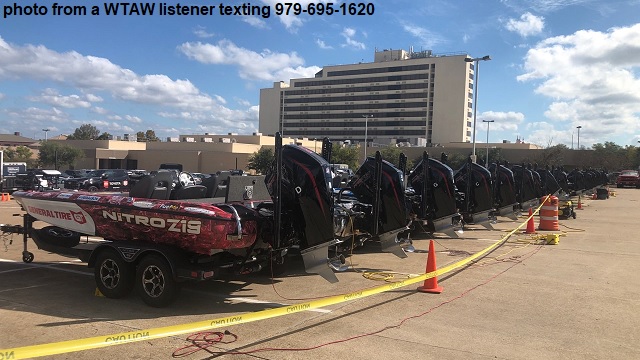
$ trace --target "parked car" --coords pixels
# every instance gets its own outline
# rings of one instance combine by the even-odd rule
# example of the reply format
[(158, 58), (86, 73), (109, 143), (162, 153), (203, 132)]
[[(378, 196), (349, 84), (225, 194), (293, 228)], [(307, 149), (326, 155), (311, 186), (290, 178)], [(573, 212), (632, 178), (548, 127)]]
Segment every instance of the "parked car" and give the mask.
[(29, 169), (25, 172), (16, 174), (15, 185), (21, 190), (34, 190), (38, 191), (55, 190), (59, 189), (61, 184), (60, 178), (61, 174), (58, 170), (36, 169)]
[(623, 170), (618, 177), (616, 181), (617, 188), (621, 188), (627, 186), (635, 186), (636, 188), (640, 188), (640, 176), (637, 170)]
[(85, 177), (79, 178), (73, 178), (66, 180), (64, 186), (66, 189), (83, 190), (92, 192), (97, 191), (128, 191), (130, 184), (129, 185), (130, 180), (127, 170), (121, 169), (102, 169), (89, 172)]

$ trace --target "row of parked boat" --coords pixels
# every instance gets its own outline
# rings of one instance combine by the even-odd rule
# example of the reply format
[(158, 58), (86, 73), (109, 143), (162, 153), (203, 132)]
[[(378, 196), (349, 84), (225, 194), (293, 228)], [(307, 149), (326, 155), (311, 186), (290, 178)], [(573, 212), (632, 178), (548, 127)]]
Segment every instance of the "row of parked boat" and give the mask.
[[(568, 173), (561, 168), (542, 169), (526, 165), (493, 164), (487, 168), (469, 161), (455, 171), (447, 164), (446, 157), (436, 159), (425, 153), (413, 169), (406, 169), (407, 158), (401, 155), (398, 168), (379, 154), (368, 158), (352, 176), (334, 186), (331, 161), (331, 142), (324, 140), (321, 155), (298, 145), (282, 145), (282, 137), (276, 135), (276, 157), (267, 175), (243, 176), (220, 172), (197, 184), (190, 174), (174, 169), (163, 169), (141, 177), (128, 193), (91, 192), (64, 189), (49, 191), (15, 191), (13, 196), (27, 213), (21, 227), (0, 225), (1, 230), (24, 235), (23, 261), (32, 262), (35, 255), (27, 250), (27, 238), (31, 236), (40, 249), (81, 259), (93, 267), (97, 286), (101, 293), (110, 298), (125, 297), (134, 287), (145, 302), (152, 306), (165, 306), (175, 299), (181, 281), (212, 279), (223, 273), (248, 274), (265, 268), (286, 269), (288, 255), (299, 253), (303, 258), (306, 272), (319, 274), (332, 283), (338, 280), (335, 271), (345, 270), (345, 256), (366, 242), (379, 243), (382, 250), (403, 258), (413, 249), (409, 235), (414, 229), (454, 234), (455, 227), (471, 223), (487, 225), (498, 216), (515, 217), (518, 212), (533, 207), (545, 194), (580, 193), (607, 183), (606, 172), (593, 170), (574, 170)], [(102, 237), (105, 241), (78, 244), (83, 235)], [(33, 226), (33, 221), (44, 221), (50, 225), (43, 227)]]

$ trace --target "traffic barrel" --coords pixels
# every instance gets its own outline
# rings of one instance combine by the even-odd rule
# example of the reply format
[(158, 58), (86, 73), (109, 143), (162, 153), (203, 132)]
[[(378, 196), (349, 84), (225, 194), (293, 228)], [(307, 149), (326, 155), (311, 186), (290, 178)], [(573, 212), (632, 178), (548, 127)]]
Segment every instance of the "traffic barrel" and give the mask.
[(559, 230), (558, 215), (559, 202), (558, 197), (554, 196), (548, 196), (541, 199), (543, 203), (540, 210), (539, 230), (553, 230), (551, 231)]

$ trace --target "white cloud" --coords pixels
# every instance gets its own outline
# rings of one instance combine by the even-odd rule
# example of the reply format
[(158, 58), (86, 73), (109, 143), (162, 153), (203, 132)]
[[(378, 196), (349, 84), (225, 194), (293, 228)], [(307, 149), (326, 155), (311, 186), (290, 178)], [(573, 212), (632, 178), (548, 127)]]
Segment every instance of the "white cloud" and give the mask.
[(193, 31), (193, 32), (197, 37), (202, 38), (210, 38), (215, 36), (215, 34), (213, 33), (207, 32), (206, 28), (202, 26), (197, 26)]
[(523, 9), (531, 9), (537, 12), (546, 13), (556, 11), (571, 6), (585, 3), (598, 4), (592, 0), (501, 0), (501, 3), (517, 11), (523, 11)]
[(104, 115), (108, 113), (108, 110), (104, 108), (95, 106), (91, 109), (93, 112), (99, 114)]
[(544, 17), (539, 17), (527, 12), (520, 17), (520, 20), (513, 19), (509, 19), (505, 27), (507, 30), (518, 33), (520, 36), (525, 37), (533, 35), (537, 35), (541, 33), (544, 28)]
[(129, 115), (125, 115), (124, 119), (132, 123), (139, 124), (143, 122), (142, 119), (136, 116)]
[(97, 91), (107, 91), (115, 98), (132, 102), (159, 105), (182, 108), (197, 109), (204, 112), (215, 106), (215, 101), (209, 96), (202, 93), (189, 80), (173, 80), (165, 75), (139, 75), (132, 71), (121, 67), (104, 58), (89, 56), (84, 56), (74, 51), (60, 53), (41, 46), (30, 45), (18, 46), (8, 43), (0, 37), (0, 79), (29, 79), (41, 81), (51, 81), (71, 85), (88, 92)]
[[(104, 58), (83, 55), (74, 51), (62, 53), (51, 50), (43, 46), (28, 45), (20, 46), (8, 43), (0, 37), (0, 80), (29, 80), (60, 84), (66, 87), (75, 88), (76, 94), (66, 95), (50, 88), (30, 99), (52, 105), (50, 109), (36, 107), (0, 110), (4, 126), (24, 129), (24, 131), (38, 131), (49, 124), (64, 123), (66, 128), (75, 127), (88, 122), (104, 125), (101, 131), (132, 131), (131, 127), (119, 124), (123, 119), (105, 106), (97, 107), (91, 104), (104, 101), (97, 93), (103, 92), (110, 95), (115, 106), (121, 101), (145, 105), (157, 112), (172, 113), (189, 113), (204, 120), (206, 125), (226, 133), (230, 131), (226, 127), (237, 129), (243, 124), (248, 130), (257, 128), (258, 113), (252, 107), (242, 110), (232, 110), (225, 107), (225, 99), (217, 95), (204, 94), (188, 80), (173, 80), (163, 74), (139, 75)], [(236, 47), (237, 51), (233, 55), (251, 56), (251, 64), (243, 63), (239, 64), (244, 74), (252, 74), (255, 69), (259, 69), (264, 77), (278, 80), (299, 77), (313, 76), (320, 68), (314, 67), (303, 67), (303, 60), (294, 53), (288, 54), (273, 53), (266, 51), (262, 54), (253, 53)], [(106, 116), (106, 119), (96, 119), (74, 112), (73, 116), (59, 109), (74, 108), (87, 110), (87, 114), (91, 113)], [(124, 119), (134, 124), (143, 121), (133, 114)], [(174, 126), (181, 129), (192, 125), (176, 122)]]
[(242, 20), (243, 21), (248, 24), (256, 28), (261, 29), (267, 29), (269, 28), (266, 22), (263, 20), (256, 17), (243, 17)]
[(0, 100), (4, 99), (6, 95), (2, 93), (0, 93)]
[(432, 49), (436, 47), (436, 46), (445, 42), (445, 39), (441, 36), (425, 28), (411, 24), (403, 24), (402, 26), (404, 30), (413, 36), (417, 38), (420, 42), (420, 46), (428, 49)]
[(481, 128), (486, 128), (486, 124), (482, 123), (482, 120), (495, 120), (491, 125), (491, 130), (502, 131), (514, 131), (514, 132), (518, 130), (518, 126), (524, 122), (525, 118), (524, 114), (517, 112), (510, 111), (506, 112), (487, 111), (477, 115), (477, 120), (478, 128), (483, 127)]
[(366, 47), (364, 43), (354, 40), (353, 38), (356, 34), (356, 30), (352, 28), (348, 28), (344, 28), (341, 34), (345, 39), (345, 43), (344, 43), (340, 46), (345, 47), (349, 47), (358, 50), (364, 50)]
[(218, 64), (233, 65), (238, 67), (240, 77), (247, 80), (278, 81), (280, 80), (287, 81), (292, 78), (311, 77), (321, 69), (316, 66), (304, 67), (304, 60), (294, 52), (288, 54), (284, 53), (278, 53), (265, 49), (260, 53), (247, 49), (239, 47), (229, 40), (221, 40), (216, 45), (212, 44), (197, 42), (189, 42), (181, 45), (177, 48), (189, 58), (205, 64)]
[[(68, 108), (87, 108), (91, 107), (91, 102), (86, 100), (86, 97), (82, 97), (78, 95), (67, 95), (69, 96), (60, 95), (56, 89), (46, 88), (40, 95), (36, 96), (29, 97), (28, 99), (33, 102), (39, 102), (55, 106), (63, 107)], [(89, 96), (92, 98), (94, 96)]]
[(636, 89), (640, 88), (640, 79), (634, 69), (640, 68), (640, 23), (629, 27), (613, 28), (606, 32), (582, 30), (571, 35), (554, 37), (543, 40), (527, 52), (524, 65), (525, 73), (517, 77), (519, 81), (537, 81), (537, 86), (535, 92), (554, 100), (544, 114), (551, 120), (568, 122), (572, 127), (579, 125), (585, 130), (585, 140), (588, 140), (590, 131), (599, 132), (599, 138), (636, 132), (640, 129), (640, 96)]
[(323, 40), (319, 39), (316, 39), (316, 44), (317, 44), (319, 48), (324, 49), (333, 49), (333, 47), (326, 44)]

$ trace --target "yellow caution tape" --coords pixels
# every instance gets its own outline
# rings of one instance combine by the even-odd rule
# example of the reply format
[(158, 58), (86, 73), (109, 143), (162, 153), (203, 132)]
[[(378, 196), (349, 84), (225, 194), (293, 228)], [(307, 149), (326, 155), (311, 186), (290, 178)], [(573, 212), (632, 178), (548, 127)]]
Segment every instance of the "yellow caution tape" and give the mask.
[(533, 215), (539, 211), (539, 206), (527, 220), (511, 231), (500, 240), (486, 248), (468, 257), (437, 270), (404, 280), (346, 294), (329, 297), (312, 301), (249, 313), (177, 325), (140, 330), (66, 341), (6, 349), (0, 349), (0, 359), (20, 359), (40, 357), (86, 350), (173, 336), (188, 334), (239, 324), (247, 323), (310, 310), (355, 300), (418, 283), (434, 277), (442, 275), (464, 266), (486, 254), (502, 244), (517, 231), (522, 228)]

